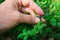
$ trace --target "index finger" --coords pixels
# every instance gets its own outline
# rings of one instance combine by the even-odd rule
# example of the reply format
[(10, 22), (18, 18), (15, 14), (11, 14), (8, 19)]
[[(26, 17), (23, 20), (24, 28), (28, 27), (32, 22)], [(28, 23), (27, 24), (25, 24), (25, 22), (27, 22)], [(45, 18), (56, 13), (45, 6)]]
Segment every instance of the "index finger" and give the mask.
[(44, 13), (40, 7), (35, 3), (32, 1), (30, 1), (29, 7), (35, 11), (37, 13), (39, 14), (37, 15), (43, 16), (44, 14)]

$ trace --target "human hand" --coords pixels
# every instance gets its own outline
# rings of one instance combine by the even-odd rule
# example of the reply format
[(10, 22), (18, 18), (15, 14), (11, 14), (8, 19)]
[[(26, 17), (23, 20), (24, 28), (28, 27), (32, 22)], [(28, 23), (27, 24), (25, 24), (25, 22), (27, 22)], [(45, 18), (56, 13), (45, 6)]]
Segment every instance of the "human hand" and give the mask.
[[(40, 20), (39, 18), (35, 16), (34, 12), (38, 13), (38, 15), (42, 15), (40, 16), (44, 15), (44, 12), (40, 9), (42, 8), (38, 8), (40, 7), (38, 6), (31, 0), (6, 0), (1, 4), (0, 5), (0, 30), (2, 30), (2, 31), (10, 29), (19, 23), (23, 23), (34, 24), (38, 23)], [(24, 12), (25, 11), (30, 12), (30, 15), (28, 15), (21, 13)], [(22, 11), (22, 12), (21, 12), (21, 11)]]

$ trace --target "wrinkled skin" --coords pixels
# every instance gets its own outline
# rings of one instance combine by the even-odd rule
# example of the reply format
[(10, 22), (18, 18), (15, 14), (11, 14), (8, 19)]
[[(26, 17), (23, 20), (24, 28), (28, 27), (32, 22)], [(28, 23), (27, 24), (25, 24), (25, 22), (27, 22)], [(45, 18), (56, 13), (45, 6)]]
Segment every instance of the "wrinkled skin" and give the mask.
[[(19, 23), (22, 23), (35, 24), (37, 23), (41, 20), (37, 17), (35, 17), (34, 12), (35, 10), (37, 13), (41, 13), (38, 15), (42, 14), (40, 15), (44, 15), (44, 12), (40, 9), (42, 8), (38, 8), (40, 7), (38, 6), (31, 0), (6, 0), (1, 4), (0, 5), (0, 31), (4, 31), (12, 28)], [(30, 15), (23, 14), (23, 13), (19, 11), (24, 11), (22, 12), (26, 11), (30, 12)], [(32, 3), (33, 3), (33, 4), (32, 5)]]

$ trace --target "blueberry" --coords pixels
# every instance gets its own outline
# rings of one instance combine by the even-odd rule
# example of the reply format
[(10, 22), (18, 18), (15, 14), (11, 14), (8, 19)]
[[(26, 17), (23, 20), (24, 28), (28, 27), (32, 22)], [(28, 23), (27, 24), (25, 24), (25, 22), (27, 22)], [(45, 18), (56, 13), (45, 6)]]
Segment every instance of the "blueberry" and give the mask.
[(41, 16), (36, 16), (41, 19), (43, 17)]

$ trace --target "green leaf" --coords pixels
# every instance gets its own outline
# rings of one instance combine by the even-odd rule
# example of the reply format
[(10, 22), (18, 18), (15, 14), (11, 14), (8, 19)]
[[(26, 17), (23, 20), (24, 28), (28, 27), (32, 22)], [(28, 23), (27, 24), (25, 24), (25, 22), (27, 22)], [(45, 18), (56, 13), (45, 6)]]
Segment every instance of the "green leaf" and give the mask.
[(28, 36), (25, 36), (23, 40), (27, 40)]
[(57, 25), (59, 29), (60, 27), (60, 22), (57, 22)]
[(0, 4), (1, 3), (5, 0), (0, 0)]
[(52, 18), (54, 19), (50, 19), (50, 24), (54, 26), (56, 26), (57, 21), (55, 20), (57, 19)]

